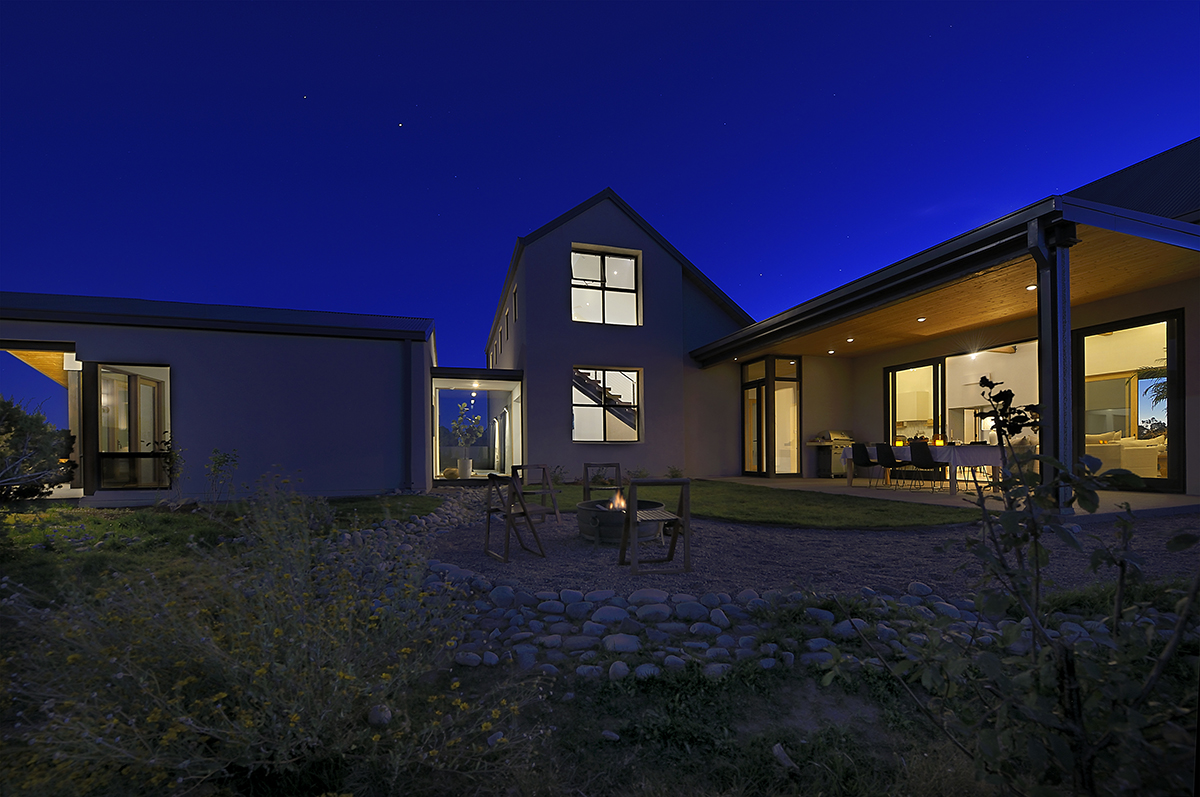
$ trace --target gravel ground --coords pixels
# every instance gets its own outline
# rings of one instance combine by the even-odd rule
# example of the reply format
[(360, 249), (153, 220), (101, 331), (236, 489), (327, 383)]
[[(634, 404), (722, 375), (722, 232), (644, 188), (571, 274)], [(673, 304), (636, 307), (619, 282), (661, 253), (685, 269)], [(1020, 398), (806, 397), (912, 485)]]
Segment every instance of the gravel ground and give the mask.
[[(487, 556), (483, 551), (484, 527), (482, 523), (459, 527), (436, 536), (431, 557), (528, 590), (611, 589), (622, 595), (642, 587), (654, 587), (673, 593), (727, 592), (733, 595), (743, 589), (804, 589), (827, 593), (856, 593), (862, 586), (905, 589), (911, 581), (922, 581), (944, 596), (963, 596), (973, 591), (981, 570), (962, 543), (965, 536), (980, 533), (975, 524), (886, 530), (831, 530), (749, 525), (693, 518), (692, 572), (687, 574), (631, 576), (628, 568), (617, 565), (617, 548), (581, 540), (574, 515), (565, 513), (560, 523), (551, 518), (537, 527), (547, 558), (520, 549), (514, 539), (509, 563), (501, 563)], [(1200, 569), (1200, 545), (1178, 554), (1165, 551), (1166, 540), (1179, 529), (1200, 532), (1200, 513), (1139, 520), (1132, 548), (1144, 559), (1144, 572), (1151, 578), (1180, 576), (1190, 578)], [(1112, 578), (1104, 569), (1094, 575), (1088, 568), (1088, 559), (1054, 538), (1047, 543), (1052, 558), (1047, 572), (1057, 588), (1072, 588)], [(1110, 543), (1114, 538), (1114, 525), (1100, 522), (1083, 525), (1084, 548), (1089, 551), (1098, 544), (1087, 536), (1093, 534)], [(502, 525), (493, 524), (493, 547), (502, 542)], [(936, 548), (953, 540), (945, 554)], [(654, 543), (646, 548), (653, 553), (662, 550)]]

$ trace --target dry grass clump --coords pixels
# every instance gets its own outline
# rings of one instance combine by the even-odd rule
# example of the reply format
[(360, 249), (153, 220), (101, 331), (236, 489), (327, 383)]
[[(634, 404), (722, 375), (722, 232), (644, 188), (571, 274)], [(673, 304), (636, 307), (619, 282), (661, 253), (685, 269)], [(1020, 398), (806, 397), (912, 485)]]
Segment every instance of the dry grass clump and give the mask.
[(259, 491), (237, 523), (238, 541), (198, 555), (194, 573), (179, 579), (112, 573), (96, 591), (68, 588), (44, 610), (25, 589), (5, 582), (3, 607), (10, 652), (3, 664), (8, 725), (0, 779), (21, 791), (39, 794), (187, 793), (199, 786), (234, 793), (392, 792), (399, 781), (410, 785), (431, 777), (468, 789), (484, 775), (502, 774), (526, 762), (536, 730), (518, 730), (519, 714), (540, 693), (536, 683), (501, 683), (475, 696), (442, 670), (464, 633), (458, 594), (440, 584), (422, 588), (426, 562), (420, 550), (402, 542), (389, 551), (340, 552), (318, 538), (329, 531), (329, 507), (291, 492), (284, 482), (272, 481)]

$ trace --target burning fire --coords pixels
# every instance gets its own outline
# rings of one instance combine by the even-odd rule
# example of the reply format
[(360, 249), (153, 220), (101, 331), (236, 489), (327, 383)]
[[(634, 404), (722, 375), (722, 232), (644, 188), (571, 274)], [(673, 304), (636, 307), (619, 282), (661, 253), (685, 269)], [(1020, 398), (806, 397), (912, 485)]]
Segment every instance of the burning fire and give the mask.
[(626, 503), (625, 500), (620, 492), (616, 492), (613, 497), (607, 505), (606, 508), (610, 510), (615, 510), (624, 511), (626, 507)]

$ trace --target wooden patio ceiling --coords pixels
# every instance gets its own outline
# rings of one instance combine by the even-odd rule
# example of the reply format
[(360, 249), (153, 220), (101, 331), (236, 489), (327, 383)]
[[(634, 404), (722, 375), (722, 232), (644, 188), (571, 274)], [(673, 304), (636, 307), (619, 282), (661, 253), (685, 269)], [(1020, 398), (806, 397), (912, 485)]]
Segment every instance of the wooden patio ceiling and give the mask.
[[(926, 292), (899, 300), (895, 303), (738, 356), (743, 362), (765, 354), (826, 355), (831, 348), (837, 356), (856, 357), (1016, 320), (1037, 317), (1037, 293), (1026, 288), (1036, 282), (1036, 270), (1032, 258), (1024, 256), (1000, 266), (968, 276)], [(1200, 252), (1094, 227), (1078, 225), (1077, 235), (1082, 241), (1071, 249), (1071, 299), (1074, 306), (1200, 276)]]

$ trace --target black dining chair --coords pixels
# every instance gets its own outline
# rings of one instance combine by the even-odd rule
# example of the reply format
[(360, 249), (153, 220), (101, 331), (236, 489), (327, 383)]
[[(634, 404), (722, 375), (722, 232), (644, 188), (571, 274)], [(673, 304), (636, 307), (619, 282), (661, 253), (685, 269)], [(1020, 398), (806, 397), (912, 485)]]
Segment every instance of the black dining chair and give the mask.
[(944, 474), (950, 463), (940, 462), (934, 459), (927, 440), (912, 440), (910, 444), (911, 466), (919, 471), (926, 473), (937, 472), (938, 479), (930, 479), (931, 491), (936, 491), (938, 483), (944, 480)]
[(871, 459), (867, 447), (864, 443), (852, 443), (851, 447), (852, 451), (852, 461), (856, 474), (861, 470), (868, 478), (868, 487), (872, 486), (872, 481), (878, 481), (874, 469), (878, 467), (879, 463)]
[(878, 443), (876, 446), (877, 457), (880, 465), (884, 468), (889, 482), (891, 482), (894, 488), (898, 487), (898, 472), (910, 466), (912, 462), (897, 459), (890, 444), (886, 443)]

